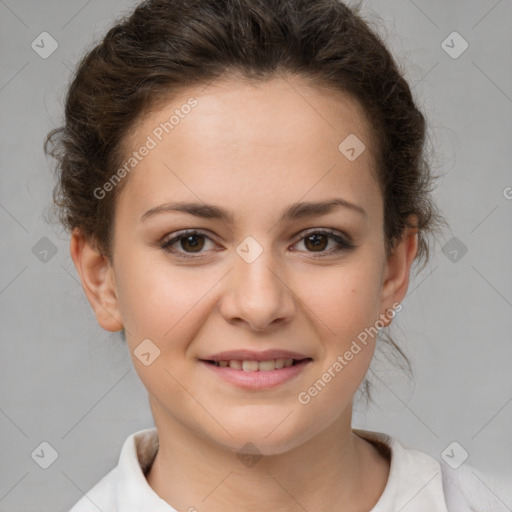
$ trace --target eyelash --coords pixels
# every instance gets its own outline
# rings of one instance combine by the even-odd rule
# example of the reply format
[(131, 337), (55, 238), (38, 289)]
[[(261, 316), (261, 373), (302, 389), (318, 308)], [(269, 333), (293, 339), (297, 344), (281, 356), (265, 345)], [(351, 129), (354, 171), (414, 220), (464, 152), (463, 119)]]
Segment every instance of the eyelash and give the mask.
[[(342, 251), (348, 251), (354, 249), (356, 246), (351, 242), (339, 235), (334, 231), (322, 229), (315, 229), (317, 230), (312, 230), (303, 235), (294, 245), (304, 240), (309, 236), (317, 234), (327, 236), (337, 244), (337, 248), (333, 250), (315, 254), (314, 252), (306, 251), (314, 255), (313, 258), (320, 258), (336, 254)], [(174, 244), (184, 238), (195, 235), (202, 236), (214, 242), (211, 238), (205, 234), (197, 230), (186, 230), (168, 240), (166, 240), (159, 246), (166, 252), (176, 255), (178, 258), (191, 260), (201, 258), (202, 253), (198, 253), (198, 256), (193, 256), (188, 253), (183, 253), (171, 248)]]

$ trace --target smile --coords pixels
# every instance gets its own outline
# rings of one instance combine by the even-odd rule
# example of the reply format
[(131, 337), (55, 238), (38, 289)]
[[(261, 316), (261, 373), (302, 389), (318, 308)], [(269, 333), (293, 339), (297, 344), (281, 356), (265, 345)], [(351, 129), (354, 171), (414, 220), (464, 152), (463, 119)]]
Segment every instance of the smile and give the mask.
[(227, 382), (246, 389), (253, 389), (255, 390), (266, 389), (277, 386), (289, 380), (298, 375), (313, 361), (310, 357), (302, 360), (286, 359), (278, 359), (265, 361), (243, 360), (216, 361), (208, 360), (200, 360), (201, 363), (218, 377)]
[(278, 359), (265, 361), (245, 360), (206, 361), (219, 367), (228, 367), (232, 369), (246, 371), (272, 371), (274, 370), (292, 366), (301, 361), (290, 358), (288, 359)]

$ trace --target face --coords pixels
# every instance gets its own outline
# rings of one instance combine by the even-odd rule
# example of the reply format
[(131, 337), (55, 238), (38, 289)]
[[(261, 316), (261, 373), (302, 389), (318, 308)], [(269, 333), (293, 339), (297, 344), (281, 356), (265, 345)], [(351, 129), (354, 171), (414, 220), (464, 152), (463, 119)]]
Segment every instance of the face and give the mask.
[[(349, 98), (316, 89), (291, 77), (256, 85), (238, 81), (223, 81), (192, 89), (142, 119), (126, 143), (127, 159), (138, 150), (137, 164), (130, 170), (116, 206), (112, 265), (106, 268), (104, 284), (97, 289), (100, 300), (92, 302), (101, 325), (108, 330), (120, 330), (109, 318), (116, 317), (124, 327), (135, 369), (148, 392), (157, 428), (174, 421), (203, 438), (235, 450), (252, 441), (262, 453), (282, 453), (312, 438), (334, 422), (346, 420), (354, 395), (370, 364), (376, 342), (375, 325), (381, 326), (405, 293), (412, 250), (398, 251), (395, 259), (384, 256), (383, 201), (375, 176), (375, 156), (372, 148), (371, 129), (358, 105)], [(266, 371), (259, 367), (260, 381), (249, 371), (216, 367), (204, 361), (227, 350), (261, 352), (271, 350), (289, 351), (307, 358), (301, 365)], [(340, 145), (352, 133), (367, 146), (358, 156)], [(196, 203), (200, 208), (172, 211), (176, 203)], [(329, 207), (311, 207), (313, 203), (334, 203)], [(241, 382), (241, 373), (248, 375), (246, 384)], [(174, 115), (171, 128), (165, 124)]]

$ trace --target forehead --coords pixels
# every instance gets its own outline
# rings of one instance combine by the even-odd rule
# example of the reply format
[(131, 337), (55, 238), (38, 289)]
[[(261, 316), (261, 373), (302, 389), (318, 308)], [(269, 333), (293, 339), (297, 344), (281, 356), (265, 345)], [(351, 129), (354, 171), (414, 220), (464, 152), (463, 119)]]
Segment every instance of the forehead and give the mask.
[[(173, 200), (191, 200), (230, 205), (230, 209), (254, 213), (253, 206), (318, 200), (338, 194), (353, 202), (378, 205), (380, 200), (378, 186), (375, 180), (375, 161), (371, 128), (359, 104), (348, 97), (328, 90), (310, 86), (298, 79), (279, 78), (264, 82), (255, 83), (239, 80), (225, 80), (185, 90), (167, 103), (161, 103), (141, 119), (125, 142), (126, 158), (145, 146), (149, 148), (129, 173), (128, 180), (119, 201), (119, 207), (128, 202), (131, 211), (140, 213), (157, 204)], [(348, 138), (349, 142), (358, 139), (367, 147), (356, 160), (350, 161), (340, 150), (340, 144)]]

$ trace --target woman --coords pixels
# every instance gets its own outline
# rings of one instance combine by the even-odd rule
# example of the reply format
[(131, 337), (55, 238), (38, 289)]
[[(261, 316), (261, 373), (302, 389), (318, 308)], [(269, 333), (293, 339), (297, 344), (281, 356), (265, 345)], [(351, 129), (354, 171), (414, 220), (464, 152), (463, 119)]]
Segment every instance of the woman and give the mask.
[(382, 433), (351, 429), (352, 403), (358, 388), (370, 392), (366, 375), (378, 339), (402, 353), (392, 339), (378, 336), (401, 308), (413, 263), (428, 260), (428, 236), (444, 223), (429, 194), (433, 178), (424, 159), (425, 121), (387, 48), (354, 11), (333, 0), (149, 0), (139, 5), (130, 17), (118, 23), (82, 61), (67, 95), (65, 126), (48, 135), (61, 172), (54, 199), (71, 234), (70, 252), (99, 325), (107, 331), (123, 331), (137, 373), (147, 390), (156, 428), (135, 432), (125, 441), (118, 465), (73, 507), (72, 512), (101, 509), (106, 512), (194, 510), (418, 511), (501, 510), (491, 496), (470, 497), (470, 469), (463, 466), (456, 471)]

